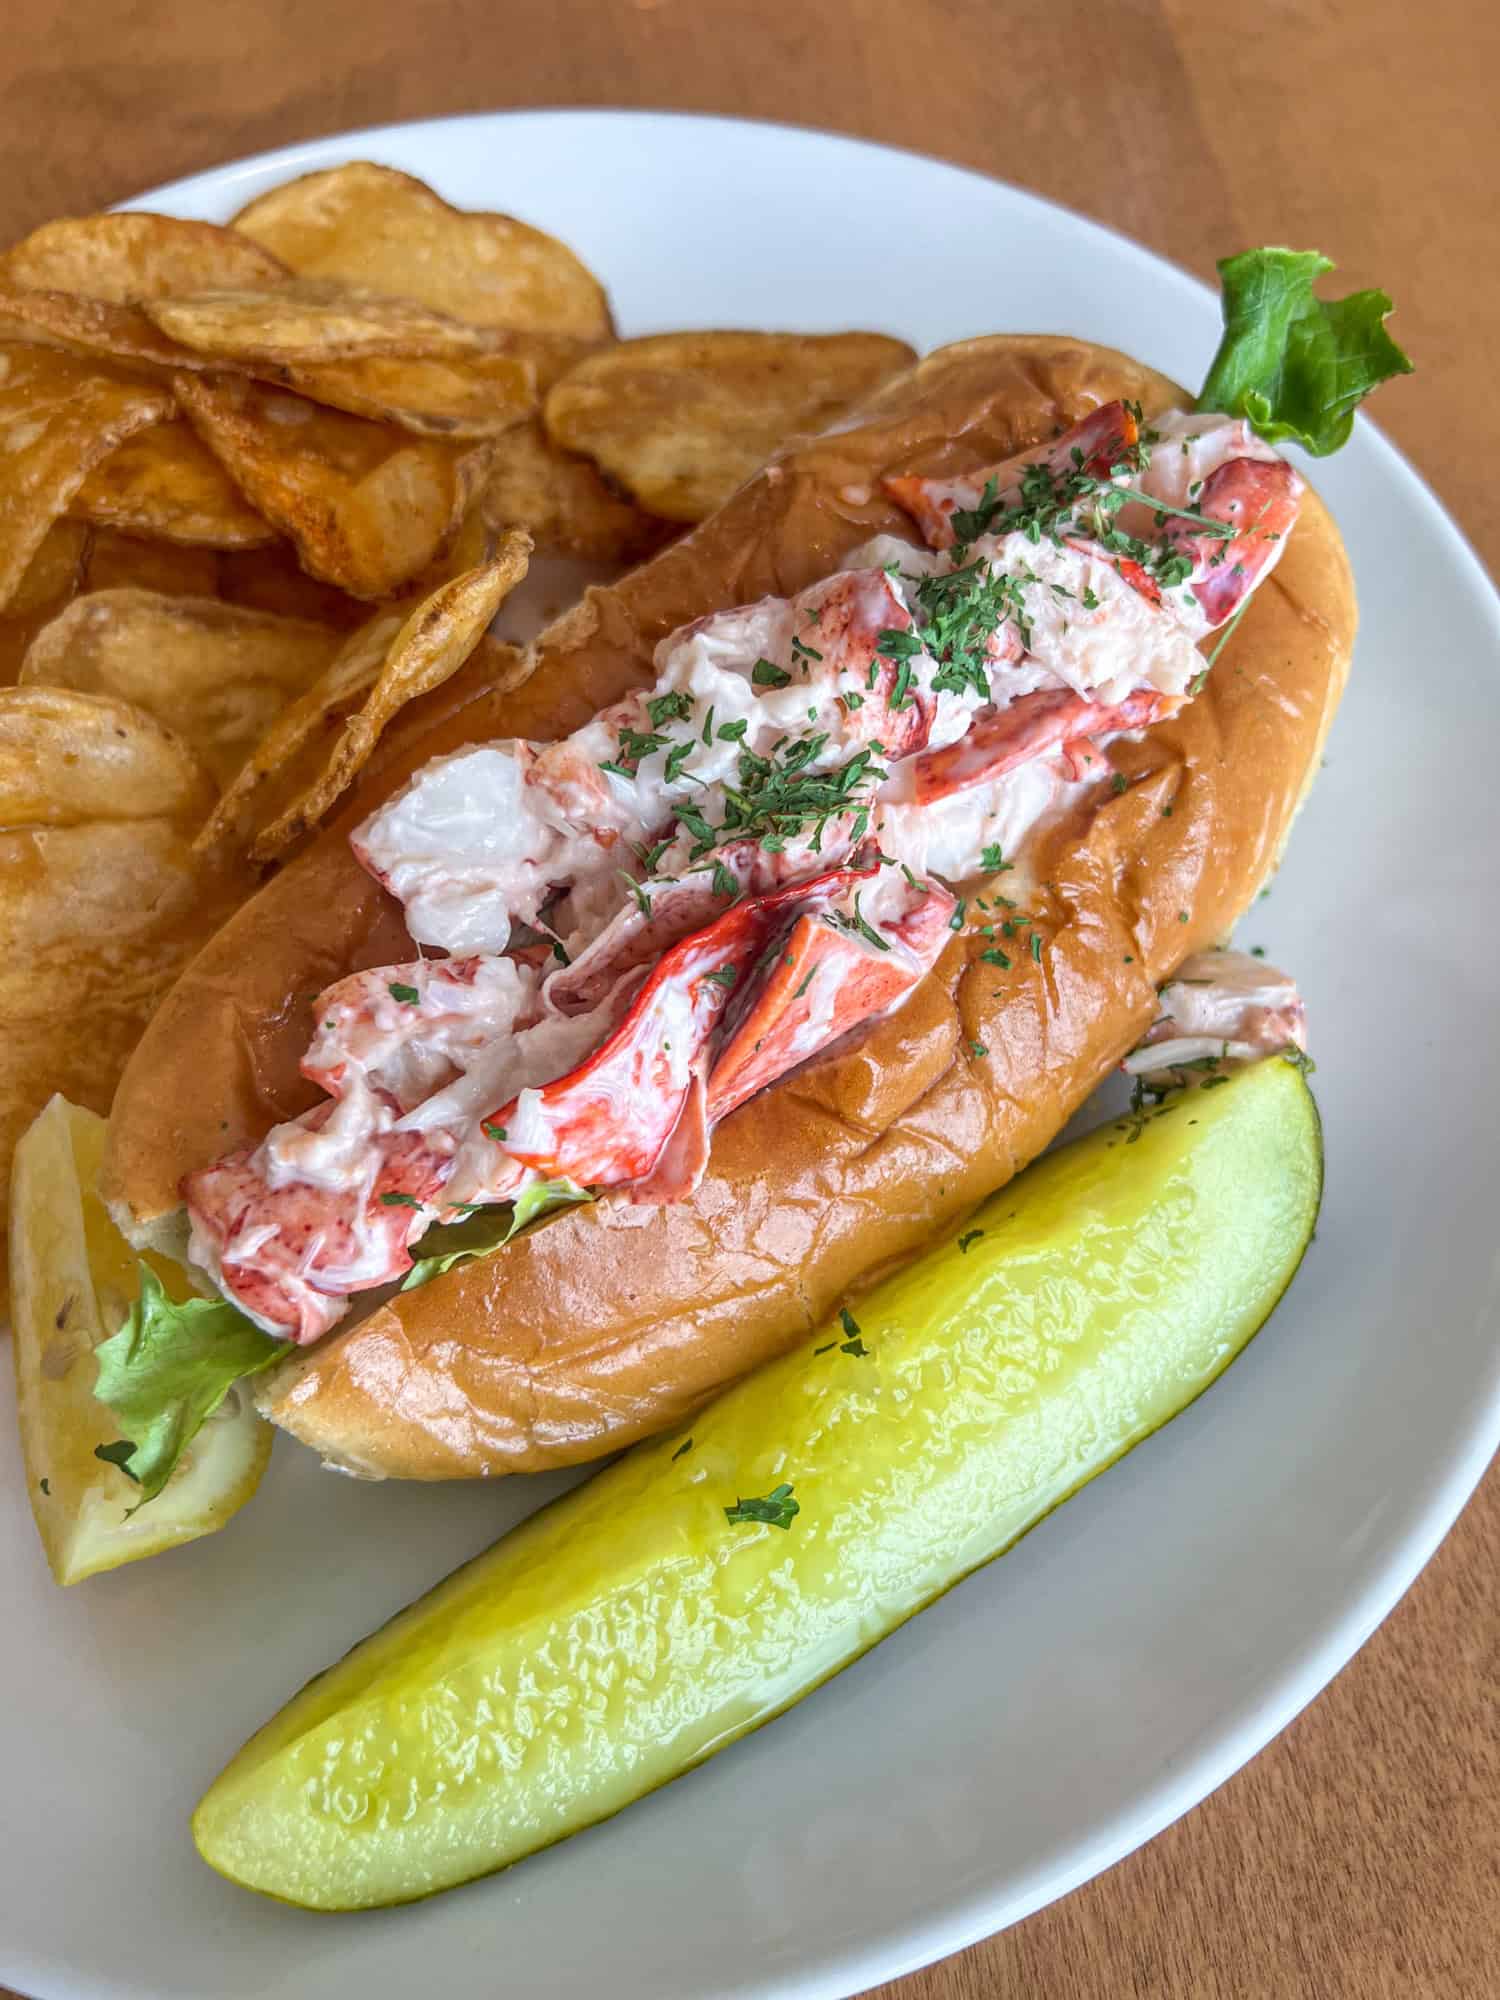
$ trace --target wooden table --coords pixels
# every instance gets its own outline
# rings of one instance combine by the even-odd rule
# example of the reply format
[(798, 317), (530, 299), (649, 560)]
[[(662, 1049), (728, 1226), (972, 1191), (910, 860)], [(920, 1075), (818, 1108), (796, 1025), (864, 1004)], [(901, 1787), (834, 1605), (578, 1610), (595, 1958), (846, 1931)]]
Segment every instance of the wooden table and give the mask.
[[(1225, 249), (1268, 240), (1323, 247), (1349, 286), (1379, 282), (1401, 302), (1396, 329), (1421, 371), (1380, 401), (1379, 417), (1458, 516), (1492, 569), (1500, 569), (1500, 373), (1481, 361), (1500, 328), (1500, 268), (1494, 231), (1500, 11), (1480, 0), (1264, 0), (1251, 11), (1166, 0), (695, 0), (219, 0), (198, 9), (160, 0), (9, 0), (0, 41), (0, 241), (53, 214), (86, 210), (241, 154), (362, 124), (500, 106), (609, 103), (723, 111), (832, 127), (929, 151), (1025, 185), (1114, 225), (1206, 276)], [(1500, 1475), (1492, 1475), (1422, 1579), (1352, 1666), (1281, 1739), (1212, 1799), (1115, 1871), (1004, 1935), (882, 1992), (890, 2000), (965, 2000), (1011, 1994), (1046, 2000), (1282, 2000), (1458, 2000), (1497, 1992), (1500, 1762), (1495, 1582), (1500, 1570)]]

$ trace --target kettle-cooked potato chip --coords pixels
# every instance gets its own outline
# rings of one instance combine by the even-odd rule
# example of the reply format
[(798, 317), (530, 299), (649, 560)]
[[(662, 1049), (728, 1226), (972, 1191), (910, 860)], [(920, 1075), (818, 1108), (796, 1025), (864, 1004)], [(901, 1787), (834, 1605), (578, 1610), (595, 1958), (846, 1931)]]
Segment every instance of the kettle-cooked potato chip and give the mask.
[(58, 291), (24, 290), (0, 287), (0, 339), (37, 343), (75, 354), (122, 362), (132, 368), (164, 369), (205, 367), (211, 364), (207, 358), (169, 338), (137, 307)]
[(458, 672), (479, 642), (500, 604), (526, 573), (531, 543), (523, 533), (508, 534), (490, 562), (448, 581), (421, 601), (380, 613), (350, 637), (319, 680), (279, 715), (227, 790), (198, 839), (203, 850), (241, 844), (258, 825), (250, 852), (260, 861), (275, 859), (325, 816), (369, 760), (382, 733), (401, 709), (436, 689)]
[(253, 884), (248, 871), (217, 867), (191, 851), (191, 834), (211, 803), (214, 785), (185, 744), (139, 711), (117, 700), (48, 688), (0, 690), (0, 928), (6, 940), (0, 976), (0, 1189), (6, 1186), (16, 1140), (55, 1090), (106, 1113), (122, 1067), (158, 1000), (190, 956)]
[(288, 275), (286, 267), (269, 251), (232, 228), (141, 211), (58, 219), (43, 225), (0, 256), (0, 283), (12, 287), (70, 292), (122, 304), (214, 287), (267, 286)]
[(135, 435), (95, 467), (74, 496), (69, 511), (73, 518), (140, 536), (214, 548), (238, 548), (265, 545), (276, 540), (275, 530), (249, 505), (185, 419), (177, 419)]
[(213, 803), (213, 785), (199, 760), (181, 736), (117, 699), (50, 687), (0, 690), (0, 826), (70, 827), (96, 819), (123, 821), (168, 817), (191, 823), (205, 815)]
[(237, 486), (268, 521), (295, 544), (303, 568), (359, 598), (380, 599), (394, 594), (433, 559), (461, 520), (489, 462), (488, 442), (422, 439), (237, 376), (178, 376), (173, 385), (186, 415)]
[(482, 438), (508, 430), (525, 419), (537, 406), (536, 375), (531, 361), (509, 353), (449, 358), (380, 356), (271, 369), (259, 364), (254, 370), (319, 403), (426, 435)]
[(485, 333), (418, 302), (322, 278), (296, 278), (269, 290), (217, 289), (148, 302), (145, 312), (164, 333), (201, 354), (232, 364), (317, 362), (355, 359), (367, 355), (455, 356), (485, 352)]
[(172, 397), (164, 388), (111, 375), (75, 357), (44, 347), (0, 342), (0, 610), (7, 606), (53, 524), (66, 510), (92, 467), (130, 436), (172, 414)]
[(308, 574), (299, 564), (293, 544), (281, 537), (262, 548), (222, 552), (217, 559), (217, 595), (225, 602), (320, 624), (347, 633), (370, 617), (370, 606)]
[(89, 530), (82, 524), (64, 520), (52, 525), (0, 618), (0, 686), (13, 685), (18, 679), (25, 656), (33, 640), (66, 608), (78, 589), (89, 544)]
[(23, 615), (0, 614), (0, 688), (16, 685), (26, 656), (34, 640), (67, 606), (73, 598), (70, 590), (51, 602)]
[(88, 529), (82, 522), (65, 519), (52, 523), (6, 606), (6, 615), (13, 618), (25, 617), (72, 594), (79, 584), (88, 547)]
[[(166, 595), (210, 597), (218, 593), (221, 561), (236, 560), (203, 546), (143, 539), (105, 528), (94, 528), (90, 533), (80, 588), (84, 592), (134, 587)], [(247, 551), (243, 559), (248, 560), (259, 551)]]
[(586, 358), (613, 344), (612, 340), (534, 331), (526, 332), (495, 330), (492, 336), (496, 344), (496, 352), (529, 363), (533, 371), (539, 396), (544, 397), (553, 385)]
[(657, 335), (617, 344), (583, 361), (548, 392), (544, 413), (548, 433), (564, 449), (586, 453), (651, 512), (682, 523), (696, 523), (724, 502), (790, 435), (824, 429), (914, 360), (914, 350), (899, 340), (869, 332), (819, 335), (708, 331)]
[(201, 598), (162, 595), (139, 589), (118, 589), (78, 597), (36, 636), (22, 666), (19, 683), (107, 695), (133, 703), (186, 740), (221, 785), (229, 782), (280, 711), (315, 681), (340, 648), (340, 635), (326, 627)]
[(569, 248), (556, 239), (506, 215), (455, 209), (421, 181), (388, 167), (357, 161), (300, 177), (258, 197), (236, 216), (233, 225), (303, 275), (344, 280), (414, 299), (476, 325), (601, 338), (611, 334), (612, 324), (604, 289)]
[(623, 565), (641, 561), (665, 544), (676, 529), (648, 514), (605, 482), (592, 459), (563, 451), (548, 438), (539, 419), (515, 427), (494, 442), (492, 463), (479, 503), (490, 528), (525, 527), (543, 552)]

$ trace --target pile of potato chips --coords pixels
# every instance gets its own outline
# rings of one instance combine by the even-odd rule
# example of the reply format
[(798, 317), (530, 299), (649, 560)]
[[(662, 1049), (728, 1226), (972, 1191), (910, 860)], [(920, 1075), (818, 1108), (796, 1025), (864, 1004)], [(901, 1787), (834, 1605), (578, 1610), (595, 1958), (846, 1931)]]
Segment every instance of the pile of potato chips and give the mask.
[(55, 1090), (102, 1113), (140, 1029), (189, 954), (337, 804), (395, 717), (470, 661), (483, 681), (519, 671), (519, 657), (486, 629), (537, 549), (616, 568), (645, 557), (718, 504), (790, 435), (831, 423), (913, 358), (903, 343), (875, 334), (688, 333), (617, 342), (602, 285), (565, 244), (506, 215), (457, 211), (417, 179), (358, 161), (271, 188), (225, 227), (146, 213), (114, 213), (48, 223), (0, 256), (0, 857), (0, 1176), (20, 1133)]

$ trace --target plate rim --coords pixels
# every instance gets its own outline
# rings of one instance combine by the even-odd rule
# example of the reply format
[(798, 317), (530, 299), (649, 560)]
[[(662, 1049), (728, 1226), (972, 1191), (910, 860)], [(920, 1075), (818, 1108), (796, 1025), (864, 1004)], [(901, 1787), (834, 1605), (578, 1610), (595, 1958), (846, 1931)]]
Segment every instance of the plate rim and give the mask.
[[(1348, 1663), (1404, 1596), (1461, 1513), (1500, 1447), (1500, 1355), (1492, 1352), (1488, 1388), (1456, 1426), (1447, 1458), (1422, 1477), (1392, 1548), (1329, 1624), (1320, 1642), (1270, 1672), (1256, 1696), (1181, 1766), (1092, 1828), (1066, 1864), (1040, 1880), (959, 1892), (939, 1911), (866, 1936), (857, 1945), (804, 1960), (800, 1969), (733, 1978), (712, 1988), (724, 2000), (837, 2000), (943, 1959), (1030, 1916), (1115, 1865), (1216, 1791), (1296, 1718)], [(920, 150), (799, 123), (674, 108), (575, 104), (503, 107), (352, 127), (238, 157), (138, 192), (113, 208), (158, 207), (169, 213), (184, 200), (232, 194), (236, 179), (285, 168), (288, 177), (325, 166), (332, 148), (349, 157), (431, 132), (487, 128), (524, 120), (607, 120), (623, 128), (671, 122), (798, 137), (958, 175), (1108, 239), (1155, 266), (1162, 276), (1211, 300), (1212, 289), (1188, 270), (1122, 231), (1018, 184)], [(1378, 425), (1362, 414), (1356, 420), (1392, 480), (1408, 482), (1431, 526), (1457, 554), (1486, 604), (1496, 655), (1500, 659), (1500, 594), (1476, 548), (1428, 482)]]

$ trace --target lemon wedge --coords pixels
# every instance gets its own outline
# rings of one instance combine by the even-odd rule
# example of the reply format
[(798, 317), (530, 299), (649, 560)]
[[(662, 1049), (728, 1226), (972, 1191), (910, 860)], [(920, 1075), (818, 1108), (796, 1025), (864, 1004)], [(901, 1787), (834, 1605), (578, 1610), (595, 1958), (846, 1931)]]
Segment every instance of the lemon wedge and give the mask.
[[(193, 1441), (161, 1494), (132, 1514), (139, 1494), (127, 1474), (95, 1453), (120, 1439), (116, 1418), (94, 1395), (94, 1349), (118, 1329), (137, 1295), (138, 1258), (110, 1218), (96, 1188), (107, 1124), (95, 1114), (54, 1096), (21, 1139), (14, 1159), (10, 1232), (12, 1317), (19, 1421), (30, 1502), (53, 1577), (64, 1586), (222, 1528), (256, 1489), (270, 1454), (272, 1431), (256, 1414), (247, 1395), (236, 1388)], [(146, 1256), (173, 1301), (193, 1295), (184, 1272), (162, 1257)]]

